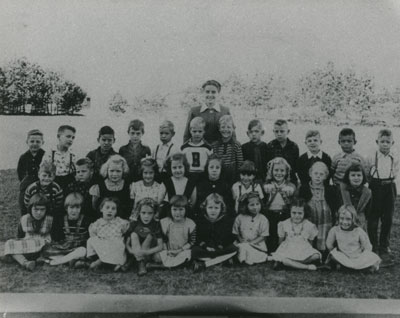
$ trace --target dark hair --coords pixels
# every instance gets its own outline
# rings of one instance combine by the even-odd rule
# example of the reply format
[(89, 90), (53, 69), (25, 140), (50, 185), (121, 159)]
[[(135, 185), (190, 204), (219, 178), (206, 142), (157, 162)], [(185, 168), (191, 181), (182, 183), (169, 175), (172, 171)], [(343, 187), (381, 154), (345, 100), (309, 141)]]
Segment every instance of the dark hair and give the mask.
[(171, 165), (173, 160), (174, 161), (182, 161), (185, 171), (185, 176), (188, 174), (189, 170), (189, 164), (187, 160), (186, 155), (180, 152), (179, 152), (169, 155), (165, 162), (164, 167), (164, 168), (169, 175), (172, 176)]
[(27, 139), (31, 136), (39, 136), (43, 137), (44, 136), (42, 132), (38, 129), (35, 129), (28, 131), (27, 135)]
[(392, 131), (389, 129), (381, 129), (378, 133), (378, 138), (383, 137), (392, 137)]
[(30, 215), (32, 212), (32, 207), (37, 206), (45, 206), (46, 208), (46, 215), (49, 211), (49, 205), (50, 203), (48, 199), (44, 194), (40, 193), (33, 194), (29, 201), (27, 209)]
[(154, 178), (157, 179), (158, 179), (159, 171), (157, 163), (155, 159), (149, 158), (143, 158), (140, 163), (140, 173), (141, 177), (143, 173), (145, 167), (149, 167), (153, 169), (154, 173)]
[(134, 120), (130, 121), (128, 128), (128, 134), (131, 129), (133, 129), (135, 131), (141, 131), (144, 135), (144, 124), (141, 120), (137, 119)]
[(343, 178), (343, 182), (348, 185), (350, 185), (350, 181), (349, 178), (350, 172), (354, 171), (355, 172), (362, 172), (363, 179), (362, 181), (362, 185), (364, 185), (367, 181), (367, 179), (365, 171), (363, 167), (360, 163), (352, 163), (346, 170)]
[(275, 125), (281, 126), (284, 125), (288, 125), (288, 122), (286, 120), (282, 119), (279, 119), (275, 121), (274, 124)]
[(216, 87), (219, 93), (221, 90), (221, 85), (218, 81), (214, 80), (210, 80), (206, 81), (202, 86), (202, 88), (203, 90), (206, 86), (211, 85)]
[(85, 158), (81, 158), (77, 160), (75, 164), (76, 166), (80, 166), (87, 165), (88, 169), (92, 171), (94, 167), (93, 161), (86, 157)]
[(115, 134), (114, 129), (109, 126), (104, 126), (100, 128), (99, 133), (99, 138), (103, 135), (112, 135), (114, 136)]
[(100, 213), (103, 206), (104, 206), (106, 202), (112, 202), (116, 204), (117, 212), (117, 216), (119, 211), (120, 205), (120, 200), (118, 198), (114, 197), (106, 197), (102, 199), (99, 206), (99, 211)]
[(61, 125), (58, 129), (57, 134), (58, 138), (64, 131), (69, 130), (70, 130), (74, 133), (76, 133), (76, 129), (73, 127), (69, 125)]
[(246, 173), (251, 174), (255, 176), (257, 171), (257, 170), (253, 161), (247, 160), (245, 160), (239, 168), (239, 174), (244, 174)]
[(343, 136), (352, 136), (354, 139), (355, 141), (356, 137), (354, 130), (350, 128), (343, 128), (339, 133), (339, 138)]
[(299, 197), (294, 197), (293, 201), (292, 202), (290, 210), (294, 207), (300, 207), (304, 209), (304, 219), (308, 219), (310, 216), (311, 210), (307, 203), (303, 198)]
[(262, 130), (263, 132), (264, 130), (264, 129), (260, 120), (256, 119), (254, 119), (250, 121), (248, 125), (248, 131), (250, 131), (253, 127), (260, 126), (260, 127)]
[(147, 197), (138, 201), (137, 206), (136, 204), (136, 209), (139, 214), (141, 209), (144, 206), (148, 206), (152, 208), (154, 212), (155, 215), (158, 209), (158, 204), (154, 199)]
[(185, 217), (188, 212), (189, 202), (185, 195), (175, 195), (169, 200), (169, 204), (168, 215), (171, 219), (172, 218), (171, 209), (173, 207), (184, 207), (185, 209)]
[(258, 198), (261, 206), (260, 213), (264, 210), (264, 206), (263, 202), (258, 193), (258, 192), (253, 191), (242, 195), (239, 199), (239, 207), (238, 209), (240, 214), (245, 214), (249, 215), (248, 206), (250, 199), (254, 198)]
[(220, 162), (221, 166), (221, 171), (219, 180), (220, 179), (222, 179), (224, 174), (224, 167), (222, 163), (222, 159), (217, 155), (218, 154), (212, 153), (208, 158), (205, 165), (204, 172), (204, 177), (205, 175), (206, 179), (210, 179), (209, 178), (208, 170), (209, 164), (212, 160), (217, 160)]

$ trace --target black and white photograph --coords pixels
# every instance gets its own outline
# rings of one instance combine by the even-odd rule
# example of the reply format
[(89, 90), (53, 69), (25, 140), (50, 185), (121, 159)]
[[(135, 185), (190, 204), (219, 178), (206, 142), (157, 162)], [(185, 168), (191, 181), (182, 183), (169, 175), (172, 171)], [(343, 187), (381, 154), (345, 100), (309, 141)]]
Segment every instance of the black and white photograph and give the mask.
[(145, 0), (35, 0), (0, 0), (0, 313), (5, 317), (48, 317), (84, 315), (88, 317), (180, 315), (219, 315), (264, 314), (276, 317), (318, 317), (322, 315), (388, 317), (400, 315), (400, 157), (400, 2), (396, 0), (371, 1), (265, 0), (227, 1)]

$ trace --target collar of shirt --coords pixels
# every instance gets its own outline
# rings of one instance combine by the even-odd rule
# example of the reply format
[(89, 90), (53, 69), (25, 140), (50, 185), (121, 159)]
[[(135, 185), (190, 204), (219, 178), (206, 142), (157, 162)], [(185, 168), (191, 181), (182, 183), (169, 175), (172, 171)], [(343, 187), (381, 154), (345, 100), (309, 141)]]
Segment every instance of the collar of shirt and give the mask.
[[(215, 104), (217, 105), (213, 105), (215, 106), (209, 110), (214, 110), (218, 112), (222, 111), (221, 110), (221, 108), (219, 104)], [(203, 103), (201, 107), (200, 112), (201, 113), (209, 109), (205, 103)]]
[(347, 153), (342, 151), (341, 154), (341, 158), (345, 158), (347, 156), (355, 154), (355, 149), (353, 149), (351, 153)]
[(196, 144), (193, 144), (189, 139), (188, 144), (192, 146), (199, 147), (205, 144), (203, 139), (200, 143)]
[(113, 224), (118, 223), (118, 220), (116, 216), (115, 218), (114, 218), (111, 220), (106, 220), (103, 218), (99, 219), (99, 225), (103, 226), (109, 224)]
[(288, 138), (287, 137), (286, 143), (284, 147), (282, 147), (281, 143), (276, 139), (275, 139), (272, 141), (274, 145), (274, 146), (279, 147), (283, 149), (283, 148), (292, 147), (293, 142)]
[(378, 150), (377, 152), (377, 156), (379, 160), (381, 158), (385, 158), (392, 157), (390, 158), (394, 159), (394, 155), (392, 151), (388, 151), (390, 152), (386, 155), (382, 153), (382, 152)]
[(173, 144), (172, 140), (168, 142), (164, 144), (165, 143), (161, 143), (159, 147), (160, 149), (164, 148), (168, 148)]
[(313, 154), (309, 151), (307, 151), (308, 160), (309, 159), (310, 159), (314, 157), (314, 158), (318, 158), (317, 157), (321, 159), (322, 159), (322, 151), (320, 150), (317, 154)]

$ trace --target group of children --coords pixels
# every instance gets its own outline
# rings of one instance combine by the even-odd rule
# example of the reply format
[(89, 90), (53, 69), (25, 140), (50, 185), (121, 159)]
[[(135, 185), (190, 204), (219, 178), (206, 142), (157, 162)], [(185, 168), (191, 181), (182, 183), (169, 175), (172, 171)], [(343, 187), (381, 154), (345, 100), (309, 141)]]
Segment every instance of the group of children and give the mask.
[[(190, 121), (189, 137), (180, 148), (173, 140), (175, 134), (173, 122), (165, 121), (160, 125), (160, 144), (152, 151), (140, 142), (145, 127), (141, 120), (132, 120), (128, 126), (129, 143), (119, 149), (118, 154), (112, 147), (115, 140), (114, 130), (108, 126), (100, 128), (98, 139), (99, 147), (77, 161), (70, 149), (76, 134), (75, 127), (65, 125), (58, 128), (58, 147), (48, 152), (42, 151), (43, 135), (39, 130), (29, 130), (27, 139), (28, 151), (21, 156), (17, 166), (20, 183), (20, 203), (22, 215), (18, 229), (18, 239), (7, 240), (4, 252), (30, 271), (40, 262), (56, 265), (69, 263), (72, 267), (97, 269), (101, 267), (124, 271), (135, 265), (142, 276), (151, 268), (167, 268), (190, 264), (196, 272), (219, 263), (231, 265), (236, 262), (250, 264), (273, 261), (273, 269), (279, 269), (285, 266), (301, 269), (340, 268), (378, 270), (382, 259), (385, 266), (393, 262), (389, 245), (396, 193), (395, 178), (399, 168), (399, 159), (392, 154), (393, 136), (389, 129), (380, 130), (376, 141), (378, 148), (372, 157), (364, 158), (355, 151), (356, 138), (353, 129), (342, 129), (339, 134), (339, 144), (342, 151), (332, 158), (320, 149), (321, 137), (317, 130), (309, 130), (304, 138), (308, 151), (300, 156), (298, 145), (288, 138), (289, 128), (286, 120), (276, 120), (273, 130), (276, 138), (267, 144), (261, 140), (265, 130), (259, 120), (250, 121), (247, 132), (250, 141), (242, 145), (236, 140), (234, 123), (230, 114), (219, 118), (218, 127), (209, 127), (200, 115)], [(211, 145), (204, 139), (205, 132), (219, 130), (220, 138)], [(379, 239), (377, 232), (381, 221)]]

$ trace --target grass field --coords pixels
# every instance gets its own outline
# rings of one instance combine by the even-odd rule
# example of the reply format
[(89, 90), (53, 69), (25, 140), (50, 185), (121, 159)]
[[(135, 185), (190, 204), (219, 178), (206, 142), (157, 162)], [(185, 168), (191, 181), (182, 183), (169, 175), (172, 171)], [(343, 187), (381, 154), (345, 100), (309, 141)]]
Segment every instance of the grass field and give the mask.
[[(270, 297), (324, 297), (400, 299), (400, 269), (398, 265), (387, 269), (381, 269), (377, 274), (371, 274), (348, 272), (308, 272), (291, 270), (277, 271), (272, 270), (269, 264), (262, 264), (251, 266), (239, 266), (231, 268), (219, 266), (213, 267), (202, 273), (194, 274), (188, 269), (180, 269), (150, 272), (146, 277), (138, 277), (133, 270), (126, 273), (108, 273), (104, 274), (96, 273), (86, 270), (73, 270), (66, 266), (52, 267), (45, 265), (32, 273), (24, 270), (15, 264), (0, 264), (0, 292), (61, 293), (90, 293), (187, 295), (265, 296)], [(0, 241), (3, 242), (7, 239), (15, 236), (19, 215), (17, 199), (18, 195), (18, 183), (15, 170), (0, 170)], [(395, 220), (392, 233), (392, 248), (396, 260), (400, 260), (400, 221), (398, 214), (400, 207), (400, 200), (397, 200)]]

